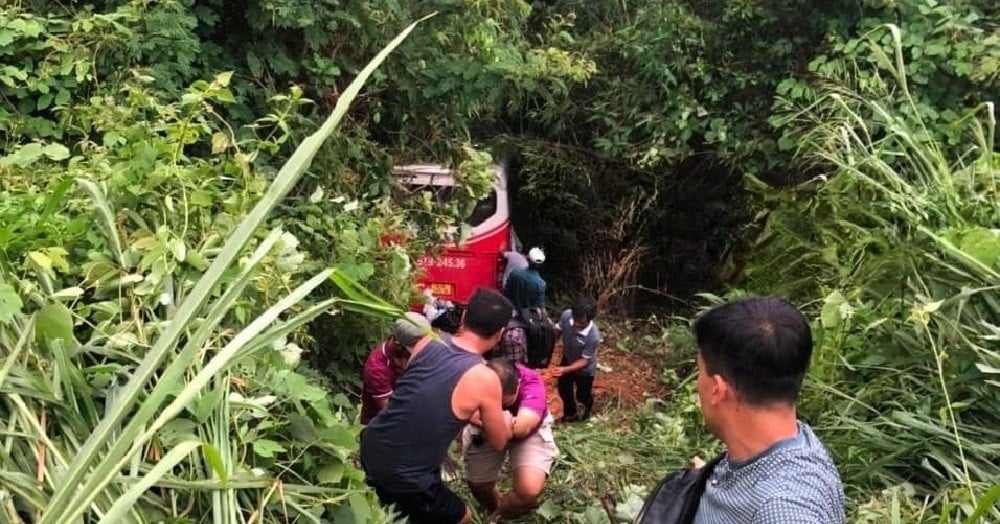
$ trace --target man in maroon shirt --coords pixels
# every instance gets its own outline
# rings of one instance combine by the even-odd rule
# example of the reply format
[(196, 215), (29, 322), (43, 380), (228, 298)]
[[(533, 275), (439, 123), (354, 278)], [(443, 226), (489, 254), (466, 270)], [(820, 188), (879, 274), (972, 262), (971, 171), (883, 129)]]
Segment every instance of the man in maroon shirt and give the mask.
[(386, 405), (398, 378), (403, 372), (414, 348), (426, 343), (426, 336), (430, 331), (430, 324), (424, 316), (413, 312), (408, 312), (405, 319), (399, 319), (395, 322), (393, 332), (389, 337), (373, 349), (366, 360), (363, 369), (363, 380), (361, 424), (366, 425)]

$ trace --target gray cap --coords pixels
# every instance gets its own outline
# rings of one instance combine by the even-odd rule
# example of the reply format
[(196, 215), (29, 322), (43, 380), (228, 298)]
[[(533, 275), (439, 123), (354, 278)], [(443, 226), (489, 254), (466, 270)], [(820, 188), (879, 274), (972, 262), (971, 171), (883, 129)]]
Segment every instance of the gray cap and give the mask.
[(394, 324), (393, 335), (397, 342), (406, 347), (411, 348), (423, 337), (427, 334), (431, 327), (429, 322), (426, 317), (414, 312), (407, 312), (404, 319), (397, 319)]

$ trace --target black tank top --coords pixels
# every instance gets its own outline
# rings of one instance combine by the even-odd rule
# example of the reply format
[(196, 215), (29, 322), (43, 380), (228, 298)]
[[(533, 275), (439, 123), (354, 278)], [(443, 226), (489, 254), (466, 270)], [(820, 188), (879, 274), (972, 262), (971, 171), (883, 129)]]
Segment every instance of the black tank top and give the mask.
[(369, 482), (383, 489), (399, 492), (423, 491), (440, 478), (440, 466), (447, 454), (447, 449), (467, 422), (454, 417), (451, 401), (453, 392), (460, 378), (472, 367), (485, 362), (481, 356), (453, 346), (448, 338), (445, 342), (431, 341), (414, 358), (397, 382), (387, 405), (367, 426), (362, 433), (360, 449), (361, 460)]

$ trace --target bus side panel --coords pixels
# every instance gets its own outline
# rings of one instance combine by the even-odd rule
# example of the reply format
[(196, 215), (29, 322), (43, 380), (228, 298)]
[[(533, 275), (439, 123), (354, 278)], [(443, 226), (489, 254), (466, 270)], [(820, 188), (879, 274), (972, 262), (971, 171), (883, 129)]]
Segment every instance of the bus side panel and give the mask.
[(510, 225), (508, 220), (503, 225), (495, 230), (470, 239), (460, 247), (450, 246), (446, 248), (444, 254), (438, 259), (428, 256), (421, 257), (416, 264), (422, 270), (417, 282), (421, 289), (429, 287), (436, 298), (466, 304), (477, 287), (497, 289), (502, 266), (499, 262), (503, 252), (509, 249)]

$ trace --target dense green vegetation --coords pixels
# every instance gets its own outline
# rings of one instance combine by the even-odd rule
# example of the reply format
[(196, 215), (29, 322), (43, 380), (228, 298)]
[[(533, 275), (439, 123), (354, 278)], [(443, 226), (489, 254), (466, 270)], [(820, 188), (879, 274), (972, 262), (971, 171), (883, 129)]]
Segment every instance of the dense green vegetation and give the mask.
[[(802, 305), (814, 321), (818, 347), (801, 410), (834, 453), (849, 494), (851, 522), (988, 522), (1000, 519), (994, 506), (1000, 486), (1000, 206), (995, 97), (1000, 90), (1000, 9), (993, 0), (785, 1), (382, 0), (374, 1), (93, 0), (68, 3), (26, 0), (0, 6), (0, 378), (3, 451), (0, 455), (0, 522), (385, 522), (355, 465), (358, 358), (383, 334), (394, 308), (412, 299), (412, 261), (460, 221), (489, 183), (488, 163), (503, 158), (514, 172), (516, 225), (524, 242), (548, 247), (547, 275), (557, 305), (579, 289), (602, 297), (604, 310), (637, 317), (666, 310), (684, 319), (723, 294), (780, 294)], [(565, 456), (535, 521), (626, 522), (646, 490), (666, 471), (713, 449), (690, 392), (692, 346), (679, 319), (629, 343), (660, 361), (673, 397), (561, 432)], [(458, 169), (466, 189), (444, 207), (425, 201), (391, 202), (391, 164), (412, 159), (446, 163)], [(378, 53), (411, 24), (432, 12), (388, 55)], [(402, 237), (400, 245), (379, 242), (385, 232)], [(353, 288), (359, 281), (385, 304)], [(382, 66), (364, 69), (379, 54)]]

